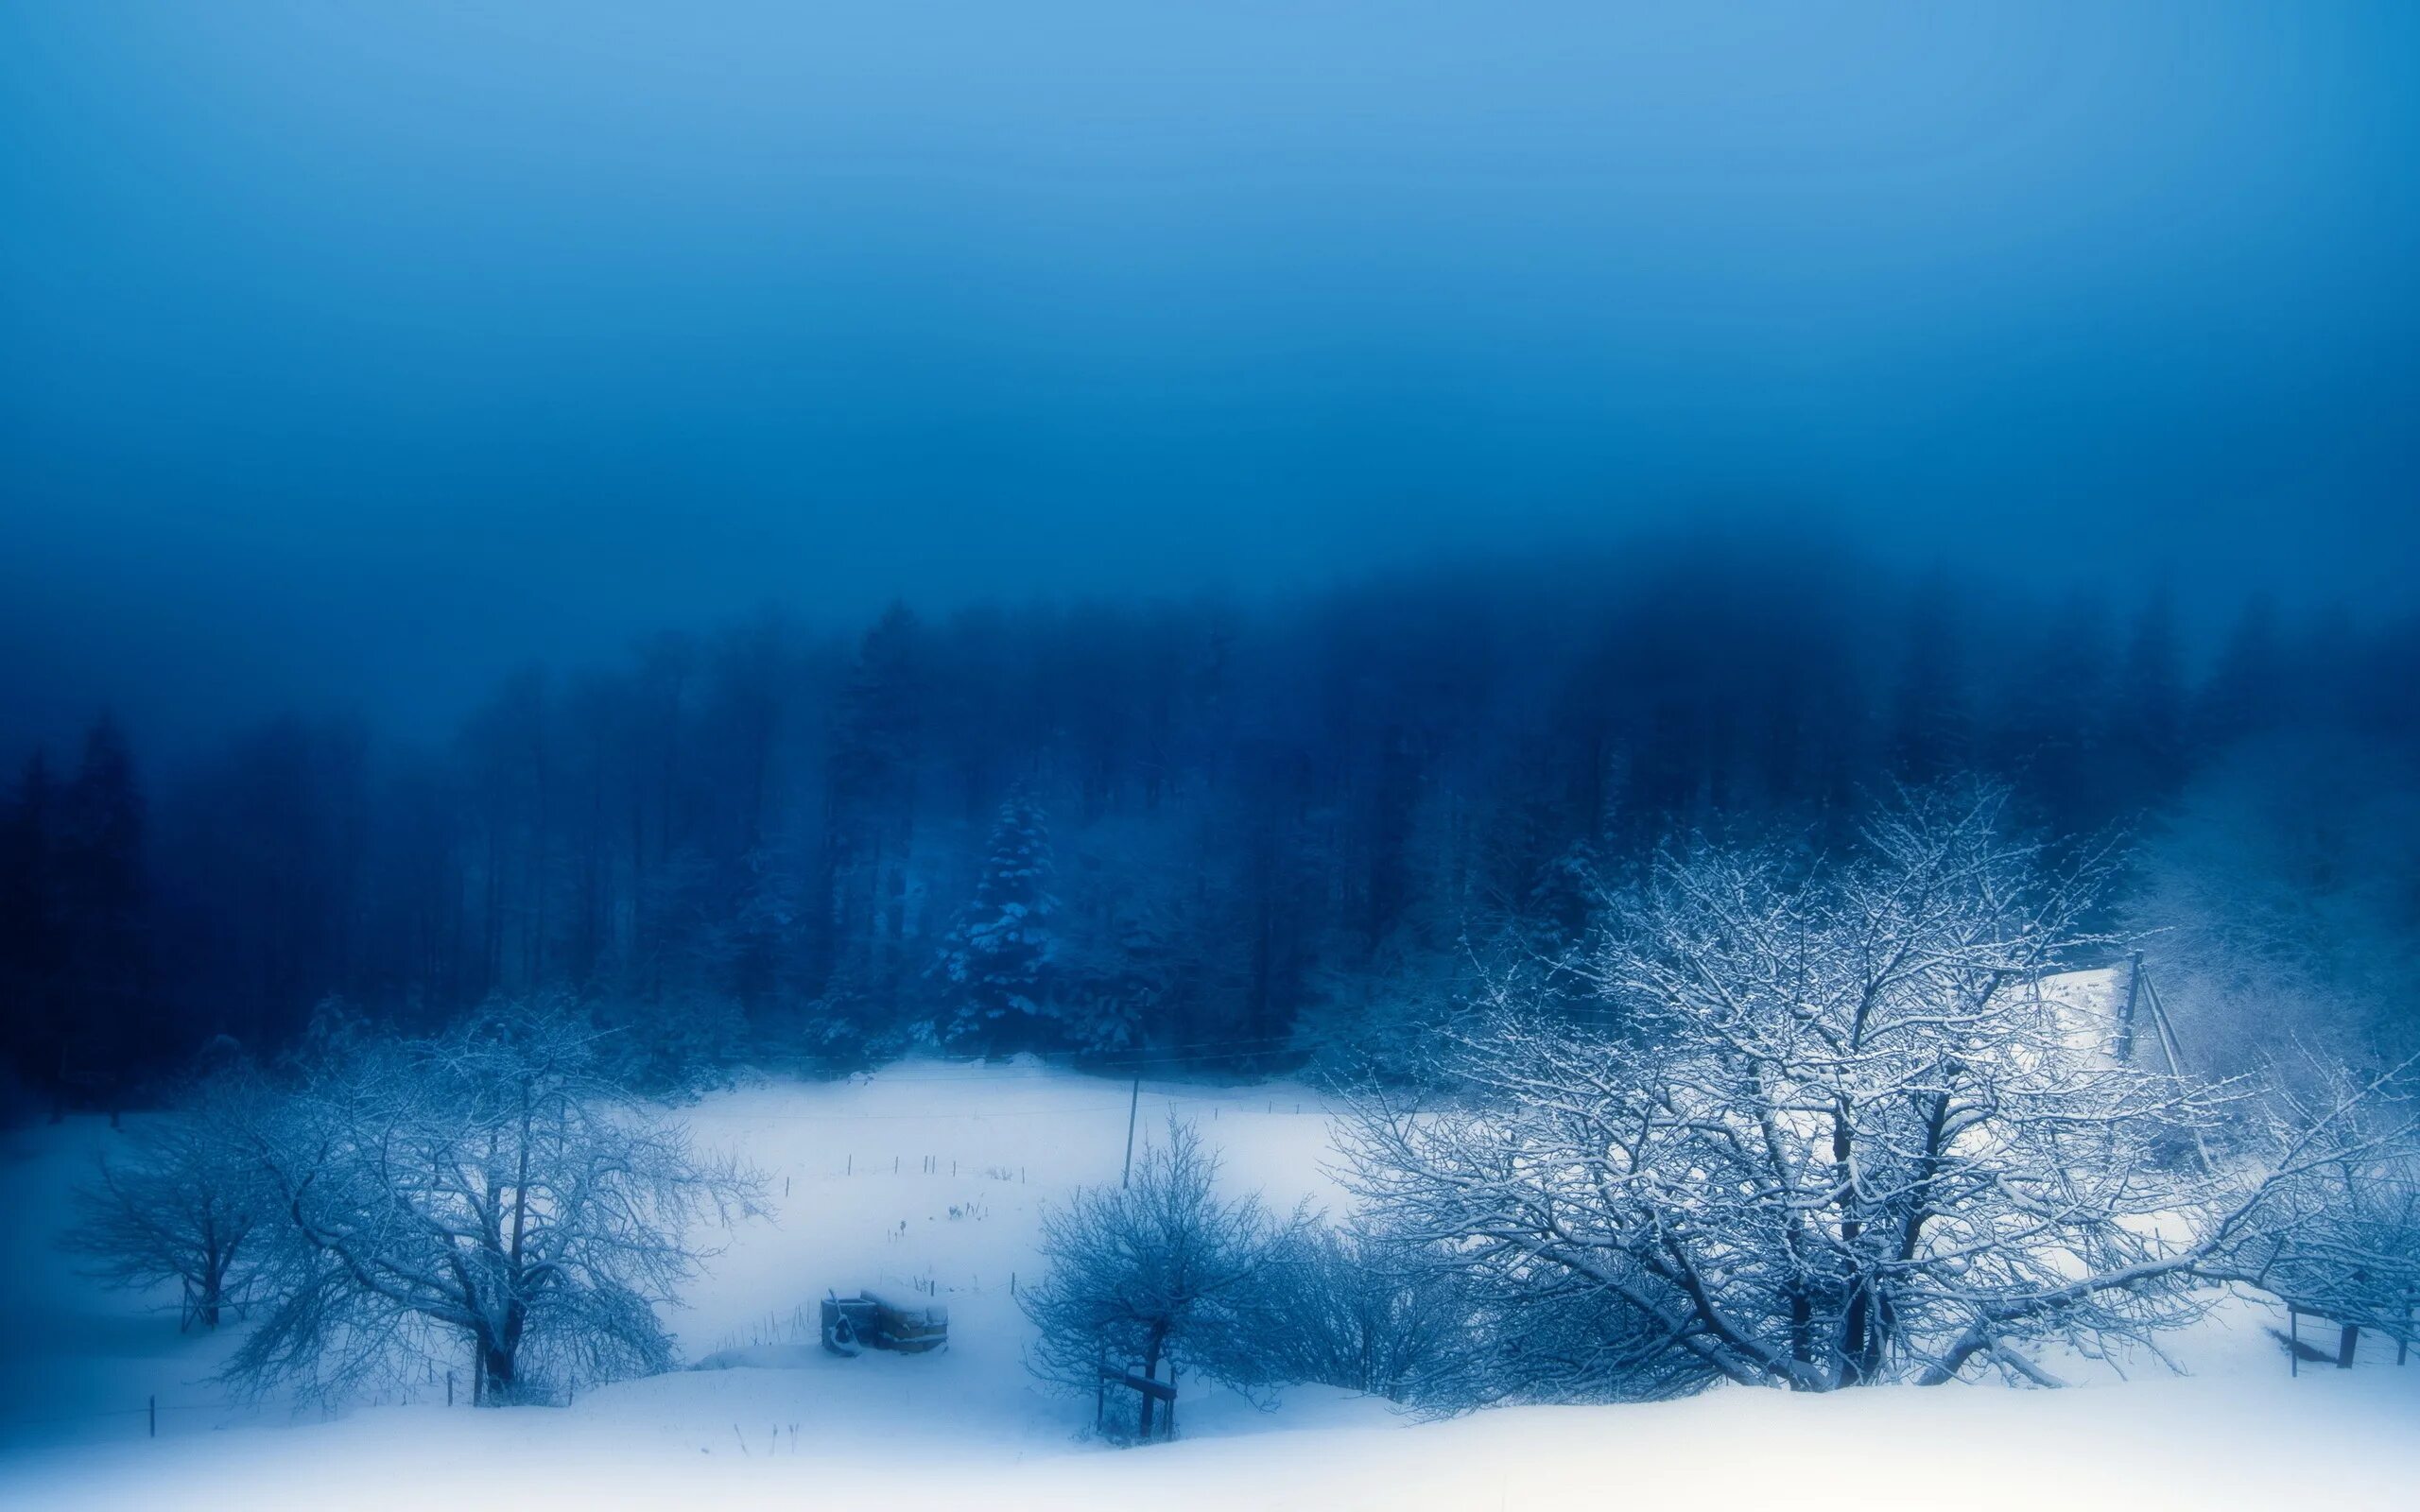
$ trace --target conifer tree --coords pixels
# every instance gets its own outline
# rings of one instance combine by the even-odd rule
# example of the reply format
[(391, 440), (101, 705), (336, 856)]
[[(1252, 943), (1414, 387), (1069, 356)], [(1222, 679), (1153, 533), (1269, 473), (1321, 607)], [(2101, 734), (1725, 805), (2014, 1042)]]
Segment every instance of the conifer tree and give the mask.
[(952, 1040), (973, 1044), (989, 1057), (1034, 1047), (1064, 1036), (1052, 992), (1052, 969), (1058, 951), (1050, 921), (1058, 904), (1051, 892), (1054, 868), (1046, 822), (1039, 806), (1021, 789), (1002, 804), (972, 902), (952, 935), (942, 959), (944, 972), (956, 990), (956, 1010), (947, 1031)]
[(1971, 757), (1972, 714), (1967, 702), (1950, 592), (1945, 578), (1935, 573), (1921, 587), (1909, 622), (1907, 649), (1893, 695), (1890, 753), (1893, 774), (1904, 782), (1916, 784), (1934, 782), (1964, 769)]
[(2209, 679), (2202, 691), (2196, 709), (2196, 733), (2208, 747), (2221, 746), (2274, 729), (2288, 706), (2283, 653), (2273, 604), (2264, 597), (2248, 604), (2230, 631)]
[(2171, 597), (2163, 589), (2146, 605), (2136, 620), (2127, 649), (2113, 721), (2116, 749), (2128, 788), (2123, 796), (2129, 806), (2160, 807), (2174, 797), (2187, 772), (2186, 710), (2182, 659)]
[(134, 1044), (147, 983), (143, 879), (144, 811), (127, 739), (115, 722), (105, 715), (90, 727), (77, 770), (61, 796), (57, 873), (63, 945), (61, 1005), (65, 1034), (57, 1073), (60, 1082), (115, 1106), (130, 1060), (161, 1049)]

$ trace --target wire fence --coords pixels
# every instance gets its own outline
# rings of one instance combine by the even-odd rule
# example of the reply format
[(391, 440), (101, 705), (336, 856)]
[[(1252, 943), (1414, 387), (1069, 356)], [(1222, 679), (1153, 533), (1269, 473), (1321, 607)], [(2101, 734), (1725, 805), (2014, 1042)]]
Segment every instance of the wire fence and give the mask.
[(22, 1439), (27, 1431), (78, 1425), (128, 1424), (127, 1432), (100, 1436), (159, 1438), (164, 1426), (194, 1419), (174, 1418), (170, 1415), (213, 1414), (221, 1420), (203, 1425), (213, 1429), (272, 1417), (266, 1408), (235, 1401), (184, 1402), (163, 1401), (155, 1395), (147, 1397), (140, 1405), (117, 1408), (96, 1408), (66, 1413), (27, 1411), (0, 1407), (0, 1439)]
[[(132, 1431), (121, 1436), (161, 1437), (164, 1429), (196, 1419), (172, 1415), (214, 1414), (218, 1420), (202, 1425), (209, 1429), (274, 1422), (328, 1421), (356, 1409), (405, 1406), (468, 1408), (477, 1405), (469, 1371), (440, 1367), (434, 1361), (418, 1362), (416, 1377), (332, 1401), (251, 1400), (232, 1397), (214, 1401), (168, 1401), (156, 1393), (146, 1394), (140, 1406), (93, 1408), (75, 1412), (43, 1412), (0, 1405), (0, 1441), (24, 1437), (23, 1430), (131, 1421)], [(540, 1393), (514, 1399), (525, 1404), (568, 1406), (579, 1398), (583, 1385), (576, 1376)]]

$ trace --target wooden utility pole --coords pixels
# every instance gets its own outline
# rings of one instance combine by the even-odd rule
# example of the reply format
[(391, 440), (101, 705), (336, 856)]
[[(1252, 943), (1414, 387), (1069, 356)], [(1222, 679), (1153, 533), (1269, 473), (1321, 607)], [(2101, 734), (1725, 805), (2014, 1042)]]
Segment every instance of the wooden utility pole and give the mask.
[(1138, 1072), (1133, 1080), (1130, 1102), (1130, 1118), (1127, 1138), (1124, 1169), (1121, 1178), (1121, 1187), (1131, 1186), (1132, 1160), (1139, 1100), (1140, 1076)]
[(2115, 1052), (2117, 1059), (2122, 1064), (2131, 1063), (2138, 993), (2141, 988), (2143, 951), (2135, 950), (2131, 954), (2125, 1001), (2121, 1012)]

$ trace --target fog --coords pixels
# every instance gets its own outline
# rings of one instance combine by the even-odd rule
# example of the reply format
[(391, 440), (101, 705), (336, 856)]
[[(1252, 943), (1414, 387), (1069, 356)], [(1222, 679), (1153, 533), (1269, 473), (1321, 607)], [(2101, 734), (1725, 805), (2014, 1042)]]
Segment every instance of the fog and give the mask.
[(1876, 1507), (1939, 1486), (1978, 1503), (2205, 1505), (2394, 1504), (2420, 1469), (2420, 6), (2139, 0), (1448, 4), (1436, 0), (554, 0), (108, 5), (0, 3), (0, 1506), (366, 1505), (1043, 1505), (1289, 1506), (1745, 1503), (1751, 1482)]
[(630, 5), (523, 4), (477, 17), (425, 6), (9, 7), (0, 33), (0, 731), (9, 749), (68, 736), (103, 703), (170, 750), (288, 704), (346, 707), (397, 726), (443, 726), (512, 665), (609, 654), (643, 631), (722, 622), (763, 606), (854, 627), (885, 602), (1271, 591), (1470, 552), (1547, 550), (1683, 519), (1818, 522), (1861, 550), (1977, 576), (2171, 585), (2185, 617), (2264, 585), (2290, 603), (2392, 606), (2414, 553), (2411, 427), (2420, 315), (2410, 71), (2420, 24), (2407, 7), (1136, 7), (1050, 4), (722, 5), (704, 16)]

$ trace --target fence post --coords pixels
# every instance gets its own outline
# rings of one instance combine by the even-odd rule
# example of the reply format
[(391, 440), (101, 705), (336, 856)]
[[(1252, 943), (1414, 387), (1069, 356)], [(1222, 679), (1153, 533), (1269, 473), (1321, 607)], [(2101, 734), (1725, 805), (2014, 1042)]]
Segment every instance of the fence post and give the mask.
[(449, 1408), (454, 1405), (455, 1386), (455, 1373), (450, 1367), (446, 1373), (446, 1404)]
[(157, 1403), (156, 1395), (152, 1395), (147, 1398), (148, 1436), (154, 1439), (157, 1435)]
[(2289, 1301), (2290, 1322), (2290, 1376), (2298, 1379), (2300, 1355), (2299, 1333), (2299, 1309)]

